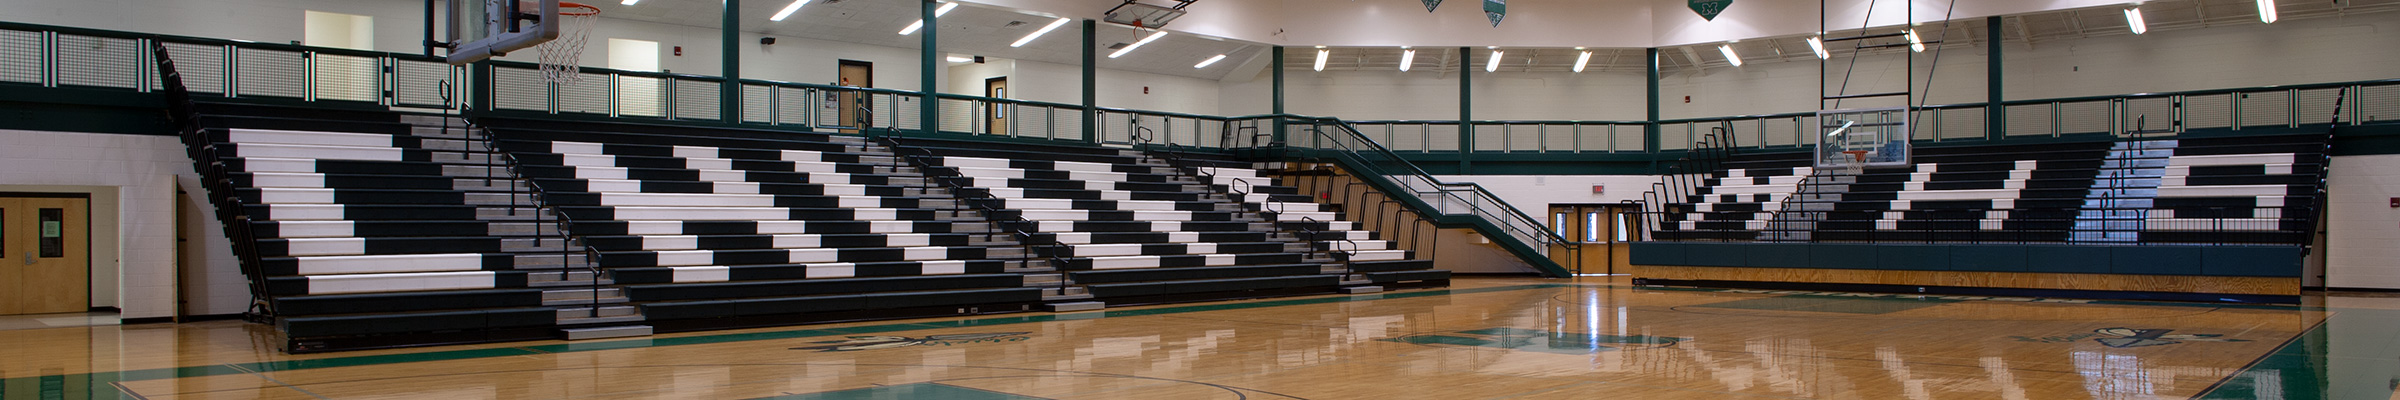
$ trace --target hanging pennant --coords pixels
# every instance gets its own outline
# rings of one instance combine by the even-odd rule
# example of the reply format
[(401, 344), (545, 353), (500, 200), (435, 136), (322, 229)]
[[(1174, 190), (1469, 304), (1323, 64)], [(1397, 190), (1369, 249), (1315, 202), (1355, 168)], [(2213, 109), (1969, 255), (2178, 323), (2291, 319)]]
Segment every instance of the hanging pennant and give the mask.
[(1494, 27), (1497, 27), (1505, 16), (1506, 12), (1506, 0), (1485, 0), (1484, 6), (1487, 16), (1492, 23)]
[(1442, 0), (1422, 0), (1428, 11), (1429, 12), (1434, 11), (1436, 7), (1441, 4)]
[(1711, 21), (1733, 2), (1733, 0), (1689, 0), (1688, 3), (1689, 8), (1694, 11), (1705, 19)]

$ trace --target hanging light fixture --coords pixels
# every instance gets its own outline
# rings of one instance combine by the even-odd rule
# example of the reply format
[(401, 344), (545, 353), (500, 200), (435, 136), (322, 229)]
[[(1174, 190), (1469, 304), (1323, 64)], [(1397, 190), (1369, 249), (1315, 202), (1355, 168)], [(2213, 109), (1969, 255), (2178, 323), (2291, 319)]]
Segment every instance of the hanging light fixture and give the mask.
[(1821, 59), (1829, 59), (1829, 53), (1824, 45), (1821, 37), (1809, 37), (1807, 42), (1815, 56)]
[(1730, 44), (1725, 44), (1718, 47), (1723, 56), (1727, 59), (1732, 66), (1738, 67), (1743, 65), (1743, 61), (1730, 46)]
[(1593, 52), (1587, 50), (1583, 47), (1576, 47), (1580, 52), (1573, 68), (1572, 69), (1573, 72), (1579, 73), (1584, 71)]
[(1489, 59), (1485, 68), (1486, 72), (1495, 72), (1499, 64), (1504, 53), (1502, 51), (1495, 48), (1492, 51)]
[(2146, 33), (2147, 28), (2142, 14), (2138, 6), (2125, 9), (2123, 12), (2132, 32), (2137, 35)]
[(1403, 54), (1398, 67), (1400, 71), (1405, 72), (1410, 70), (1412, 66), (1416, 51), (1404, 46), (1403, 48)]

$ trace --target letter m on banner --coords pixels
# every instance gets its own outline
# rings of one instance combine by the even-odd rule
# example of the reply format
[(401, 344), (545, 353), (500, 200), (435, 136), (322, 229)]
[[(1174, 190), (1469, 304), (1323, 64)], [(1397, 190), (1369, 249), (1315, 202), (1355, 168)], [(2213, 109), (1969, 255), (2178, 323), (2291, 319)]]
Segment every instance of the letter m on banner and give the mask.
[(1688, 0), (1689, 8), (1705, 19), (1711, 21), (1733, 2), (1733, 0)]
[(1487, 16), (1492, 23), (1494, 27), (1498, 26), (1506, 14), (1506, 0), (1485, 0), (1484, 6)]

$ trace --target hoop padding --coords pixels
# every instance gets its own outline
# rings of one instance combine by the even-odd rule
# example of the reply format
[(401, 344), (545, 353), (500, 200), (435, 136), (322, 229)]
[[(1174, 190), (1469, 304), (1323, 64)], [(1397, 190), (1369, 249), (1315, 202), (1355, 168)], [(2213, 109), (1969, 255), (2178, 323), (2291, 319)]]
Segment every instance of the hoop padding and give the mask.
[(589, 35), (596, 25), (600, 9), (580, 3), (560, 2), (559, 9), (560, 29), (558, 38), (535, 46), (539, 54), (539, 66), (546, 80), (560, 84), (572, 84), (580, 82), (579, 62)]

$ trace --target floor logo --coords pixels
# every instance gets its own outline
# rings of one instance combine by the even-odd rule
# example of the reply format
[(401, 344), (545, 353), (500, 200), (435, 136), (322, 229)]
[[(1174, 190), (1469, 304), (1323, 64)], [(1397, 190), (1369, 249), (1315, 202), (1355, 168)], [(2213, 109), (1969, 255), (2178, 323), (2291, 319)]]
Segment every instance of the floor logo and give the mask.
[(2142, 347), (2175, 344), (2186, 342), (2244, 342), (2248, 340), (2223, 338), (2218, 334), (2169, 334), (2173, 329), (2142, 329), (2117, 327), (2100, 329), (2093, 331), (2103, 337), (2093, 340), (2109, 347), (2122, 348)]
[(1409, 335), (1381, 340), (1386, 341), (1440, 347), (1483, 347), (1565, 354), (1585, 354), (1603, 351), (1637, 350), (1668, 347), (1687, 339), (1682, 338), (1639, 335), (1629, 336), (1546, 331), (1510, 328), (1485, 329)]
[(794, 350), (818, 350), (824, 352), (839, 352), (883, 349), (914, 346), (946, 346), (964, 344), (1010, 342), (1028, 340), (1028, 332), (1000, 332), (996, 333), (983, 333), (932, 335), (921, 338), (915, 338), (903, 336), (850, 336), (842, 340), (810, 342), (817, 345), (790, 348)]

